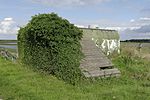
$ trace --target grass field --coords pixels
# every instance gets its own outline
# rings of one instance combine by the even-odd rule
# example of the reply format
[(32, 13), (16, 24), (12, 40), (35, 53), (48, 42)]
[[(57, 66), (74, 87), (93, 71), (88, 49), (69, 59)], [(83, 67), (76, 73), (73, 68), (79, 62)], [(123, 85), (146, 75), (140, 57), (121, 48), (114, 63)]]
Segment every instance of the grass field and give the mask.
[(150, 59), (150, 43), (142, 43), (140, 50), (139, 51), (139, 47), (138, 49), (140, 43), (136, 42), (138, 43), (134, 42), (121, 42), (121, 48), (123, 52), (127, 52), (127, 51), (131, 53), (132, 56), (140, 56), (142, 58), (146, 59)]
[(122, 74), (120, 78), (113, 78), (101, 79), (89, 80), (83, 81), (76, 86), (73, 86), (69, 84), (64, 83), (62, 80), (59, 80), (53, 76), (33, 71), (33, 70), (16, 62), (16, 63), (11, 62), (3, 59), (4, 58), (0, 58), (0, 99), (7, 100), (150, 100), (150, 63), (148, 59), (143, 59), (133, 54), (133, 51), (125, 48), (125, 45), (124, 48), (119, 56), (114, 55), (110, 58), (112, 59), (114, 64), (120, 69)]

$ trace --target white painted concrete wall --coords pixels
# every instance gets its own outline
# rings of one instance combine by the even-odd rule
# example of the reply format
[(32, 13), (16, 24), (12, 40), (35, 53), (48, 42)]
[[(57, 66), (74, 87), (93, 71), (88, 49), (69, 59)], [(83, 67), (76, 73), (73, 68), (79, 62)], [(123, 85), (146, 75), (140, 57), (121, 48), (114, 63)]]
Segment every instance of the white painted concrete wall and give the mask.
[(93, 38), (92, 37), (92, 41), (93, 39), (96, 45), (98, 47), (104, 52), (108, 55), (112, 54), (113, 52), (117, 51), (118, 55), (120, 52), (120, 40), (114, 39), (103, 39), (102, 44), (101, 42), (100, 44), (98, 40), (94, 40), (95, 39)]

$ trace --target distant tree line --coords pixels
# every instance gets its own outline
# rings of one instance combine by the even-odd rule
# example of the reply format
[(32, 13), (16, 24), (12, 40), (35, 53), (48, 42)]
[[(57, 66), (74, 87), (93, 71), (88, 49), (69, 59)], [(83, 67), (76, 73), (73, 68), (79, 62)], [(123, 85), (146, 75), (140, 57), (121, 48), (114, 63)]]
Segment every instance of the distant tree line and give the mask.
[(120, 42), (137, 42), (146, 43), (150, 43), (150, 39), (129, 39), (131, 40), (126, 40)]

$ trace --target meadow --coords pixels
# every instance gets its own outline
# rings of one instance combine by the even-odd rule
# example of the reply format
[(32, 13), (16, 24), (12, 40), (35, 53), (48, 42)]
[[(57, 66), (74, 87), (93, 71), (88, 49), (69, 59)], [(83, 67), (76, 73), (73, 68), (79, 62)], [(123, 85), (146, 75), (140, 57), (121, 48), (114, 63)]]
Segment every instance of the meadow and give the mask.
[(149, 56), (145, 56), (150, 54), (150, 49), (148, 46), (144, 47), (140, 50), (135, 46), (129, 46), (132, 44), (122, 43), (121, 44), (121, 53), (120, 55), (114, 54), (109, 57), (112, 61), (115, 66), (121, 71), (121, 77), (117, 78), (101, 78), (82, 80), (79, 84), (75, 86), (68, 84), (63, 81), (58, 79), (54, 76), (38, 72), (31, 69), (27, 66), (18, 63), (18, 61), (14, 62), (9, 61), (4, 59), (5, 58), (0, 57), (0, 99), (7, 100), (150, 100), (150, 65)]

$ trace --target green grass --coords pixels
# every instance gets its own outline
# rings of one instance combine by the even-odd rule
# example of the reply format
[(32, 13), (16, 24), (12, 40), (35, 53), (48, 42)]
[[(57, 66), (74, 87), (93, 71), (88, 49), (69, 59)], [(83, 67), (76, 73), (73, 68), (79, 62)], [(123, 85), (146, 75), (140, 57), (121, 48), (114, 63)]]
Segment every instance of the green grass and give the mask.
[(129, 55), (122, 54), (119, 56), (115, 57), (112, 59), (115, 65), (120, 69), (122, 74), (120, 78), (95, 79), (94, 81), (83, 81), (79, 84), (77, 86), (73, 86), (69, 84), (67, 84), (51, 75), (44, 74), (37, 72), (35, 72), (27, 67), (24, 66), (17, 63), (13, 63), (9, 61), (7, 61), (2, 58), (0, 58), (0, 98), (4, 99), (5, 100), (150, 100), (150, 62), (147, 61), (137, 57), (133, 57)]

